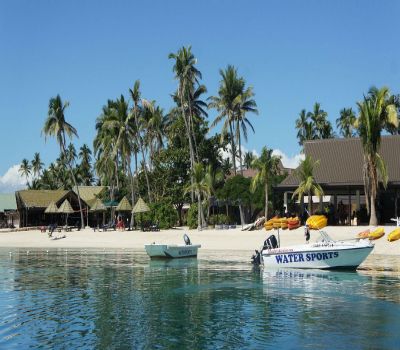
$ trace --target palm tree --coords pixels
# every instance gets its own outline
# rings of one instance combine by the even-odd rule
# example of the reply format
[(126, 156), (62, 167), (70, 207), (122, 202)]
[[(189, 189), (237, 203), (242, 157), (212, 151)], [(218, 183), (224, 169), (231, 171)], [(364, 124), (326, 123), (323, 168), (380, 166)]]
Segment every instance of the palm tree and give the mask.
[(263, 146), (260, 157), (256, 159), (252, 162), (252, 168), (257, 170), (257, 174), (252, 178), (251, 183), (251, 191), (254, 192), (260, 184), (264, 189), (265, 199), (265, 211), (264, 215), (267, 220), (268, 218), (269, 192), (268, 189), (271, 184), (271, 180), (273, 176), (278, 174), (279, 172), (280, 157), (272, 155), (273, 150)]
[(31, 173), (32, 168), (28, 160), (27, 159), (23, 159), (20, 165), (20, 166), (19, 170), (18, 170), (21, 175), (21, 176), (25, 176), (28, 188), (29, 186), (28, 178)]
[(315, 133), (317, 139), (321, 139), (332, 138), (334, 135), (331, 123), (329, 121), (327, 118), (328, 114), (321, 108), (320, 103), (315, 102), (313, 109), (313, 112), (308, 112), (307, 115), (310, 120), (311, 120)]
[(307, 114), (305, 109), (304, 109), (300, 111), (299, 117), (296, 121), (296, 129), (298, 130), (297, 135), (297, 137), (299, 141), (299, 146), (303, 146), (305, 140), (311, 140), (315, 138), (315, 136), (313, 132), (313, 128), (312, 123), (308, 121), (309, 118)]
[(209, 97), (210, 102), (208, 107), (216, 109), (219, 114), (217, 116), (211, 125), (211, 127), (215, 127), (218, 123), (223, 122), (221, 133), (221, 137), (225, 138), (229, 133), (229, 137), (231, 145), (231, 151), (234, 173), (236, 176), (236, 147), (234, 129), (235, 115), (237, 108), (237, 102), (238, 96), (243, 92), (244, 82), (242, 78), (238, 77), (237, 70), (234, 66), (229, 65), (225, 70), (220, 70), (221, 79), (218, 94), (218, 96), (213, 96)]
[(236, 106), (236, 111), (234, 115), (235, 122), (236, 140), (238, 147), (239, 158), (241, 173), (243, 175), (242, 157), (241, 136), (243, 134), (244, 139), (247, 143), (247, 125), (255, 133), (253, 126), (246, 116), (246, 113), (254, 113), (258, 115), (257, 105), (254, 99), (251, 99), (254, 95), (252, 87), (249, 87), (238, 95), (235, 102)]
[[(60, 148), (61, 153), (66, 157), (66, 134), (70, 139), (74, 136), (78, 137), (76, 129), (70, 124), (66, 121), (65, 116), (65, 111), (69, 104), (68, 102), (63, 103), (59, 94), (55, 98), (51, 98), (49, 102), (49, 107), (48, 116), (46, 120), (43, 128), (43, 132), (46, 138), (48, 136), (52, 136), (56, 138)], [(71, 174), (74, 185), (77, 191), (80, 212), (81, 218), (81, 227), (84, 228), (84, 221), (81, 201), (79, 191), (76, 180), (71, 163), (67, 162), (70, 169)]]
[(185, 195), (192, 190), (197, 195), (198, 203), (198, 230), (201, 230), (204, 222), (202, 211), (202, 207), (201, 196), (208, 196), (210, 192), (210, 189), (205, 180), (204, 168), (201, 163), (194, 163), (193, 175), (194, 183), (189, 185), (185, 189)]
[[(206, 168), (205, 176), (204, 177), (204, 181), (206, 185), (208, 188), (208, 199), (210, 200), (212, 195), (214, 195), (215, 197), (216, 192), (216, 188), (224, 179), (224, 175), (221, 169), (217, 168), (218, 169), (213, 169), (212, 165), (208, 165)], [(208, 218), (210, 215), (210, 204), (208, 207)]]
[(148, 174), (145, 154), (144, 149), (144, 144), (143, 139), (141, 133), (140, 120), (140, 116), (144, 108), (148, 109), (153, 110), (153, 105), (146, 100), (141, 98), (140, 85), (140, 81), (136, 79), (133, 89), (129, 89), (129, 92), (134, 104), (130, 114), (130, 118), (133, 118), (136, 127), (135, 138), (141, 152), (142, 156), (143, 166), (143, 170), (145, 174), (149, 202), (151, 203), (152, 199)]
[(366, 205), (370, 212), (370, 225), (377, 225), (377, 221), (375, 203), (377, 194), (379, 179), (378, 173), (379, 173), (385, 187), (388, 180), (387, 170), (384, 162), (379, 153), (381, 141), (381, 132), (389, 125), (396, 127), (398, 126), (398, 117), (395, 105), (387, 103), (390, 93), (388, 87), (384, 87), (380, 89), (372, 88), (369, 93), (362, 102), (357, 103), (359, 110), (359, 116), (356, 123), (362, 144), (364, 156), (364, 166), (363, 170), (364, 180), (365, 196), (370, 198), (370, 203)]
[(340, 112), (340, 117), (336, 119), (336, 125), (339, 130), (341, 135), (346, 138), (354, 137), (355, 133), (354, 132), (354, 124), (356, 120), (356, 117), (352, 109), (353, 108), (343, 108)]
[(118, 134), (116, 129), (107, 126), (107, 121), (114, 118), (114, 101), (108, 99), (107, 105), (103, 106), (101, 115), (96, 120), (96, 124), (95, 126), (97, 133), (93, 142), (94, 152), (96, 160), (95, 165), (95, 170), (103, 185), (109, 185), (110, 200), (114, 200), (114, 195), (115, 189), (119, 189), (118, 169), (119, 167), (119, 154), (114, 152)]
[(32, 164), (32, 168), (34, 176), (37, 177), (39, 176), (43, 168), (44, 164), (41, 160), (40, 157), (40, 155), (37, 151), (36, 153), (35, 151), (34, 158), (31, 163)]
[(311, 216), (312, 213), (312, 195), (314, 194), (319, 196), (323, 196), (323, 191), (321, 187), (315, 180), (314, 175), (314, 171), (317, 166), (319, 166), (320, 161), (318, 160), (314, 162), (311, 157), (307, 155), (304, 160), (300, 163), (299, 167), (295, 170), (295, 174), (299, 181), (298, 188), (293, 192), (292, 199), (296, 196), (301, 200), (304, 194), (308, 195), (308, 211)]
[(244, 156), (244, 167), (245, 165), (246, 169), (250, 169), (252, 165), (253, 160), (256, 158), (254, 154), (251, 152), (246, 152)]
[(91, 185), (93, 181), (93, 177), (91, 171), (91, 158), (92, 152), (89, 147), (85, 144), (82, 144), (84, 145), (80, 147), (79, 153), (78, 155), (81, 162), (79, 166), (79, 170), (81, 174), (83, 182), (84, 185), (89, 186)]
[[(176, 54), (171, 52), (167, 58), (175, 60), (173, 68), (175, 74), (175, 78), (179, 81), (177, 94), (179, 98), (182, 115), (185, 125), (187, 137), (189, 144), (189, 149), (191, 169), (191, 173), (193, 174), (195, 159), (195, 154), (197, 154), (197, 149), (194, 148), (193, 141), (194, 135), (192, 107), (191, 102), (191, 97), (194, 93), (196, 85), (199, 85), (199, 79), (201, 79), (201, 72), (194, 65), (198, 62), (191, 51), (191, 46), (187, 47), (181, 47)], [(194, 180), (191, 176), (191, 182), (193, 188)], [(193, 203), (193, 191), (191, 195)]]

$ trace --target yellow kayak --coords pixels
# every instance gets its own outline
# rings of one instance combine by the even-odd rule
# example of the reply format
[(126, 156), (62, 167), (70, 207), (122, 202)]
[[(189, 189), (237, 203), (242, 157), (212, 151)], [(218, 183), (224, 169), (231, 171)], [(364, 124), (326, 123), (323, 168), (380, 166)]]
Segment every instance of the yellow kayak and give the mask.
[(387, 240), (390, 242), (396, 241), (396, 240), (400, 239), (400, 228), (397, 228), (394, 230), (388, 235)]
[(384, 229), (383, 228), (379, 228), (374, 231), (369, 233), (368, 238), (371, 240), (375, 240), (380, 238), (385, 235)]
[(264, 226), (265, 230), (267, 230), (268, 231), (273, 229), (273, 225), (266, 225)]
[(312, 215), (307, 219), (306, 223), (310, 228), (311, 229), (320, 229), (325, 227), (326, 225), (327, 227), (327, 217), (323, 215)]

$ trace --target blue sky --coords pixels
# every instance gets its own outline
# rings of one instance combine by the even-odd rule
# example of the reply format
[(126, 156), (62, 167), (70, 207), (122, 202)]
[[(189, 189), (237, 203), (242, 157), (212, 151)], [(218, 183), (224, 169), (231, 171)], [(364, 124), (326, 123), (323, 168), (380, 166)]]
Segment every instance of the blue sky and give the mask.
[[(211, 1), (63, 1), (15, 1), (1, 0), (0, 5), (0, 113), (1, 117), (0, 158), (0, 190), (5, 191), (7, 171), (24, 158), (32, 159), (34, 152), (38, 151), (47, 165), (57, 157), (58, 151), (54, 141), (41, 138), (41, 130), (46, 117), (49, 98), (58, 93), (71, 104), (65, 117), (78, 129), (79, 140), (75, 140), (77, 147), (84, 143), (92, 144), (95, 120), (107, 100), (126, 93), (136, 79), (141, 79), (143, 97), (156, 100), (167, 111), (171, 106), (170, 94), (177, 88), (172, 71), (172, 61), (166, 56), (184, 45), (191, 45), (210, 95), (216, 94), (220, 78), (218, 70), (232, 63), (254, 89), (260, 114), (251, 118), (256, 130), (255, 135), (250, 135), (246, 149), (260, 151), (263, 145), (280, 150), (291, 158), (300, 152), (293, 123), (302, 108), (311, 109), (314, 102), (319, 101), (333, 123), (342, 107), (353, 107), (371, 85), (388, 85), (393, 93), (400, 93), (400, 54), (398, 20), (400, 1)], [(210, 110), (210, 120), (214, 118), (215, 112)]]

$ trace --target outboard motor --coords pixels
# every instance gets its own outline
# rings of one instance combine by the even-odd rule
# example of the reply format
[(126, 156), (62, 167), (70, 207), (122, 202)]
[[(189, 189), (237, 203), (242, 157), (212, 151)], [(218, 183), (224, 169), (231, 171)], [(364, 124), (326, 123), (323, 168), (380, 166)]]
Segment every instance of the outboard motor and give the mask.
[(251, 257), (251, 260), (252, 264), (257, 265), (261, 265), (261, 258), (262, 260), (261, 252), (260, 252), (257, 250), (255, 250), (255, 254)]
[(267, 238), (264, 242), (263, 250), (266, 249), (272, 249), (279, 248), (278, 242), (275, 235), (271, 235), (271, 236)]
[(184, 234), (183, 238), (186, 245), (191, 245), (191, 242), (187, 234)]

